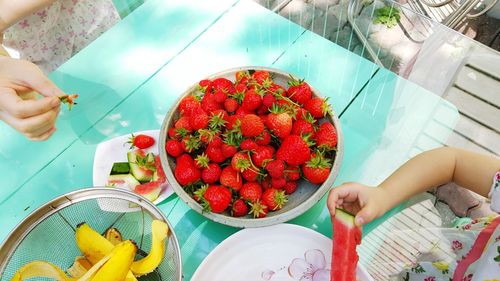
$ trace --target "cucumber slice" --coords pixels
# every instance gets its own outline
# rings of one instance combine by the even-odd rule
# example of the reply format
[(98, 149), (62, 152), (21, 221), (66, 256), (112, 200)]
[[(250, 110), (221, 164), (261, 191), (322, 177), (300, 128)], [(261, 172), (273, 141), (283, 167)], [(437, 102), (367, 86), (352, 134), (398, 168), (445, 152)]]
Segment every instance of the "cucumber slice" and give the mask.
[(118, 162), (114, 163), (111, 170), (110, 175), (129, 174), (130, 172), (130, 167), (128, 162)]
[(133, 189), (137, 186), (141, 184), (140, 183), (133, 175), (129, 174), (120, 174), (116, 175), (111, 175), (109, 176), (107, 181), (106, 186), (111, 187), (123, 187), (131, 189)]
[(130, 167), (130, 171), (133, 176), (142, 183), (151, 181), (152, 177), (153, 177), (154, 171), (145, 167), (137, 165), (137, 160), (138, 156), (142, 158), (142, 157), (146, 157), (146, 162), (149, 163), (151, 158), (153, 168), (154, 166), (154, 156), (151, 152), (145, 156), (138, 155), (136, 151), (131, 151), (127, 153), (128, 162)]

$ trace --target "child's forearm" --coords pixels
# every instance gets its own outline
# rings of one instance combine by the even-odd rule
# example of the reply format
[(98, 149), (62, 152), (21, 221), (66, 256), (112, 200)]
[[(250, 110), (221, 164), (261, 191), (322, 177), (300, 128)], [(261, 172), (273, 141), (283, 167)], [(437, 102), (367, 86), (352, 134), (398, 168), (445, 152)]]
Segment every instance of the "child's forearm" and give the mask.
[(492, 178), (496, 171), (500, 170), (500, 159), (490, 156), (482, 155), (454, 148), (440, 148), (422, 153), (408, 161), (396, 171), (379, 186), (386, 190), (387, 197), (385, 206), (387, 210), (410, 198), (411, 196), (449, 182), (455, 182), (460, 185), (486, 197), (491, 187)]
[(0, 33), (23, 18), (51, 4), (55, 0), (0, 0)]

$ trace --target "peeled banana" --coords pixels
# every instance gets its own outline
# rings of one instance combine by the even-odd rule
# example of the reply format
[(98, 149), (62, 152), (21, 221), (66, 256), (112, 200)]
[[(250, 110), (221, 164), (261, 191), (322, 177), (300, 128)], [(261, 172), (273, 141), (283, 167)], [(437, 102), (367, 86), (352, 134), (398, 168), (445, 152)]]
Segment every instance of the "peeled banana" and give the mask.
[(140, 260), (133, 262), (131, 266), (131, 271), (137, 276), (141, 276), (147, 274), (151, 272), (158, 267), (162, 260), (164, 255), (165, 247), (165, 240), (168, 236), (169, 229), (167, 224), (165, 222), (158, 220), (154, 220), (152, 223), (152, 240), (150, 253), (147, 256)]
[(108, 228), (105, 233), (104, 237), (115, 246), (121, 242), (123, 241), (122, 236), (118, 229), (114, 228)]
[(111, 253), (110, 259), (99, 269), (95, 275), (91, 280), (94, 281), (121, 281), (125, 280), (130, 267), (134, 259), (137, 247), (131, 240), (127, 240), (122, 242), (115, 247)]

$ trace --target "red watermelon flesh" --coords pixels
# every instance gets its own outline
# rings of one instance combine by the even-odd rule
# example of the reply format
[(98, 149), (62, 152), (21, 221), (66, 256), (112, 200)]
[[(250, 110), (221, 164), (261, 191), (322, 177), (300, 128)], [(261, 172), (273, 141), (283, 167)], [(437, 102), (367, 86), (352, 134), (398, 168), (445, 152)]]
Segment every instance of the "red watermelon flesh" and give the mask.
[(162, 167), (161, 162), (159, 155), (156, 155), (155, 158), (155, 163), (156, 171), (158, 178), (158, 182), (162, 183), (166, 182), (166, 177), (164, 171)]
[(141, 195), (148, 199), (148, 200), (153, 201), (157, 199), (158, 198), (161, 191), (161, 182), (156, 181), (152, 181), (150, 182), (138, 185), (133, 189), (136, 193)]
[(332, 223), (333, 227), (333, 247), (331, 265), (331, 272), (330, 281), (352, 281), (356, 280), (356, 270), (358, 259), (356, 248), (361, 242), (361, 228), (355, 225), (354, 220), (354, 216), (346, 212), (336, 208), (335, 216)]

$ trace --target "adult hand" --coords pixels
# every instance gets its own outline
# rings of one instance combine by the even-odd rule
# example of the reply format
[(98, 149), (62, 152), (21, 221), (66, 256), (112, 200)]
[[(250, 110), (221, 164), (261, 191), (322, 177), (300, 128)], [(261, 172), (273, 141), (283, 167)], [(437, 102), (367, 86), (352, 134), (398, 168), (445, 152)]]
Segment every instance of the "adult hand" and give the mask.
[(357, 183), (346, 183), (332, 189), (331, 190), (328, 197), (327, 203), (331, 216), (334, 217), (336, 208), (343, 209), (355, 215), (355, 223), (359, 226), (370, 222), (374, 219), (383, 215), (387, 210), (385, 204), (386, 191), (381, 188), (376, 188), (367, 186)]
[[(6, 57), (0, 57), (0, 120), (2, 120), (31, 140), (36, 141), (42, 141), (47, 139), (56, 131), (55, 122), (60, 109), (60, 105), (59, 96), (66, 95), (55, 84), (51, 82), (37, 66), (30, 62)], [(33, 91), (38, 93), (43, 97), (39, 98), (34, 95), (28, 95)]]

